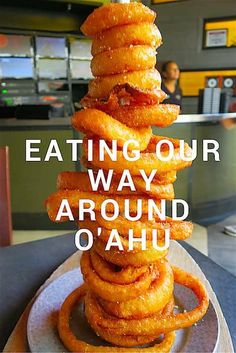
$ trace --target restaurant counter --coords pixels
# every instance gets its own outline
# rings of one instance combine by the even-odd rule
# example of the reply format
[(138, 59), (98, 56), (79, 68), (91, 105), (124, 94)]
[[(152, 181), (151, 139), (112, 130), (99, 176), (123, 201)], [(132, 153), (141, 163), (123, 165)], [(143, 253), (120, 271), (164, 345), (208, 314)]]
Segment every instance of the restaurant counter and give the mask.
[[(80, 162), (71, 162), (70, 146), (66, 145), (65, 140), (81, 138), (81, 135), (71, 128), (70, 117), (66, 118), (56, 118), (49, 120), (30, 120), (0, 119), (0, 145), (9, 145), (10, 153), (10, 165), (13, 223), (15, 229), (50, 229), (55, 228), (60, 229), (60, 225), (54, 224), (48, 220), (44, 207), (44, 201), (47, 196), (56, 189), (56, 179), (59, 172), (68, 170), (72, 171), (81, 170)], [(175, 183), (175, 198), (185, 199), (190, 204), (190, 216), (193, 221), (204, 224), (208, 224), (225, 217), (236, 209), (236, 113), (227, 114), (203, 115), (180, 115), (175, 124), (167, 128), (152, 128), (155, 134), (187, 140), (191, 147), (193, 138), (197, 140), (198, 148), (198, 153), (192, 167), (181, 171), (181, 175)], [(25, 139), (41, 139), (40, 156), (44, 157), (51, 139), (56, 139), (63, 157), (62, 163), (55, 158), (51, 158), (49, 162), (25, 162)], [(205, 139), (219, 141), (220, 162), (214, 161), (211, 155), (207, 162), (203, 162), (202, 144)], [(70, 229), (69, 225), (63, 228)]]

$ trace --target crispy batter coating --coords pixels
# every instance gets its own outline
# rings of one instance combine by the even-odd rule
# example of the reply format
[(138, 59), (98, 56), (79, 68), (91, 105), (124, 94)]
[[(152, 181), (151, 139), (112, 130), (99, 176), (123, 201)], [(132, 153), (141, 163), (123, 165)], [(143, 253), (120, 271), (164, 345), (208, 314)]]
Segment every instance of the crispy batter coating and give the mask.
[(155, 49), (161, 45), (162, 41), (161, 33), (155, 24), (145, 22), (143, 23), (138, 23), (119, 26), (114, 27), (100, 33), (93, 39), (91, 52), (93, 56), (106, 51), (119, 48), (140, 45), (146, 45), (151, 47)]
[(156, 50), (149, 46), (139, 45), (119, 48), (103, 52), (94, 56), (91, 62), (91, 70), (94, 76), (98, 77), (117, 74), (123, 74), (123, 73), (150, 69), (154, 67), (156, 63)]
[(120, 3), (114, 3), (102, 6), (94, 10), (87, 18), (81, 27), (81, 31), (86, 35), (91, 37), (95, 36), (103, 31), (114, 27), (128, 24), (141, 23), (143, 22), (148, 23), (153, 23), (156, 16), (155, 12), (150, 9), (141, 3), (135, 2), (122, 4)]

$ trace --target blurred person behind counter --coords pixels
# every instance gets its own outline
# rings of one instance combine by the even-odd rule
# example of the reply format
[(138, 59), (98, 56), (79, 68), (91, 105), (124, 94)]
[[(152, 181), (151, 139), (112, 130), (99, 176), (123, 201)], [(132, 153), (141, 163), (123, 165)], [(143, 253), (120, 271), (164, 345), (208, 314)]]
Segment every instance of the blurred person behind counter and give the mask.
[(168, 61), (163, 63), (162, 68), (162, 80), (161, 89), (167, 94), (167, 98), (161, 103), (166, 104), (175, 104), (180, 106), (180, 109), (182, 109), (182, 92), (178, 84), (178, 82), (180, 75), (180, 71), (178, 66), (176, 62), (174, 61)]

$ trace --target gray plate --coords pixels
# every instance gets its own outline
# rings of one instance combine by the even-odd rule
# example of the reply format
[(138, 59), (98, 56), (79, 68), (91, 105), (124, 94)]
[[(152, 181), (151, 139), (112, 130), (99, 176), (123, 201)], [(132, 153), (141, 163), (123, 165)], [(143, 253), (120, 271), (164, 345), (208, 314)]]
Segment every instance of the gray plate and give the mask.
[[(38, 297), (32, 307), (28, 320), (27, 333), (30, 350), (34, 353), (43, 352), (51, 353), (58, 352), (67, 352), (64, 346), (61, 342), (58, 336), (56, 327), (58, 310), (66, 297), (76, 288), (81, 285), (83, 281), (81, 273), (79, 269), (75, 269), (66, 273), (54, 281), (47, 287), (42, 292)], [(208, 311), (202, 320), (195, 325), (188, 329), (177, 331), (177, 337), (171, 353), (213, 353), (216, 347), (218, 338), (218, 319), (213, 305), (210, 303)], [(96, 345), (110, 345), (96, 336), (87, 323), (83, 313), (83, 304), (74, 309), (72, 314), (71, 325), (73, 331), (78, 338), (82, 339), (91, 344)], [(196, 305), (196, 299), (190, 290), (181, 286), (175, 286), (175, 300), (179, 311), (190, 310)]]

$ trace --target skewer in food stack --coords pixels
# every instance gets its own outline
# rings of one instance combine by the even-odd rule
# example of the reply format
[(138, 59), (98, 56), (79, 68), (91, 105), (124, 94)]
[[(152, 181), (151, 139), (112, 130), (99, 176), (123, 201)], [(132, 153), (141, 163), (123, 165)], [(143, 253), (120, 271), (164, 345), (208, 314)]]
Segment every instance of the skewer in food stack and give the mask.
[[(161, 89), (161, 76), (155, 68), (156, 60), (156, 50), (161, 44), (162, 40), (160, 32), (154, 23), (155, 13), (141, 3), (115, 3), (102, 6), (90, 14), (80, 29), (84, 34), (93, 38), (91, 70), (95, 78), (89, 82), (88, 94), (82, 99), (83, 109), (74, 114), (71, 125), (79, 131), (85, 133), (83, 144), (83, 163), (94, 172), (94, 176), (100, 168), (107, 173), (112, 169), (115, 174), (108, 192), (100, 185), (96, 193), (92, 188), (87, 172), (63, 172), (58, 176), (57, 191), (45, 201), (50, 219), (55, 221), (61, 201), (67, 199), (72, 210), (78, 213), (78, 199), (89, 199), (95, 201), (96, 221), (88, 218), (78, 223), (80, 227), (92, 231), (94, 238), (93, 248), (82, 253), (81, 266), (85, 284), (68, 296), (61, 308), (58, 321), (59, 336), (67, 349), (74, 352), (169, 352), (175, 340), (175, 330), (191, 326), (203, 317), (208, 307), (208, 298), (204, 285), (195, 277), (179, 268), (171, 266), (166, 257), (168, 249), (162, 250), (153, 247), (153, 231), (158, 230), (158, 243), (163, 243), (167, 228), (171, 239), (184, 240), (192, 234), (192, 222), (174, 220), (168, 217), (164, 221), (157, 217), (151, 220), (148, 217), (148, 200), (152, 199), (158, 208), (161, 199), (170, 200), (174, 198), (173, 184), (176, 179), (177, 171), (189, 166), (192, 162), (182, 159), (180, 153), (180, 141), (153, 135), (151, 126), (164, 127), (171, 125), (178, 116), (179, 106), (160, 104), (166, 96)], [(93, 346), (75, 337), (70, 327), (70, 317), (72, 309), (81, 300), (85, 301), (85, 316), (96, 334), (114, 346)], [(179, 313), (174, 312), (174, 282), (192, 289), (198, 300), (198, 305), (189, 312)], [(118, 203), (120, 213), (116, 219), (109, 221), (101, 216), (101, 204), (108, 199), (113, 199)], [(168, 161), (159, 160), (155, 153), (156, 144), (164, 139), (170, 141), (174, 147), (173, 157)], [(112, 160), (106, 152), (102, 161), (99, 157), (99, 142), (101, 138), (111, 145), (114, 139), (118, 143), (117, 161)], [(136, 189), (135, 193), (128, 188), (117, 191), (121, 174), (126, 169), (130, 171)], [(144, 228), (146, 232), (147, 248), (143, 251), (141, 242), (134, 243), (133, 251), (129, 249), (128, 231), (134, 229), (134, 237), (140, 237)], [(137, 199), (142, 200), (142, 217), (135, 222), (124, 217), (125, 202), (128, 198), (131, 215), (137, 213)], [(118, 231), (123, 250), (112, 247), (106, 252), (106, 243), (113, 228)], [(139, 146), (140, 158), (134, 162), (124, 158), (121, 150), (129, 139), (136, 142), (127, 144), (131, 156), (133, 149)], [(149, 176), (153, 170), (157, 170), (149, 188), (145, 188), (145, 183), (140, 174), (141, 169)], [(88, 153), (89, 140), (93, 142), (93, 158), (89, 162)], [(163, 144), (160, 151), (164, 157), (168, 152), (168, 144)], [(191, 148), (185, 142), (184, 155), (191, 156)]]

